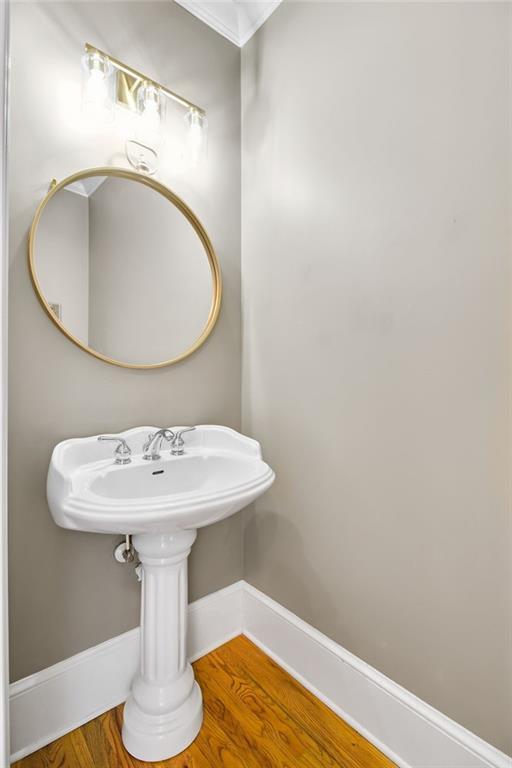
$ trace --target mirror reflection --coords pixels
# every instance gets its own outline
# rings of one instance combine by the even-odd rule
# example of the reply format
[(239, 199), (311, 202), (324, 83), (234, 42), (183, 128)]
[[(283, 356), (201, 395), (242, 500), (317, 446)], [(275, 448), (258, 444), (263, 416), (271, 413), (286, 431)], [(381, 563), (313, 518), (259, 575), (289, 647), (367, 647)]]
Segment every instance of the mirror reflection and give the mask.
[(131, 177), (94, 175), (80, 178), (57, 190), (44, 206), (35, 232), (31, 260), (35, 280), (49, 311), (71, 337), (89, 350), (122, 364), (147, 366), (162, 364), (186, 353), (201, 337), (212, 316), (219, 288), (211, 261), (214, 255), (208, 253), (191, 221), (174, 202), (157, 189)]

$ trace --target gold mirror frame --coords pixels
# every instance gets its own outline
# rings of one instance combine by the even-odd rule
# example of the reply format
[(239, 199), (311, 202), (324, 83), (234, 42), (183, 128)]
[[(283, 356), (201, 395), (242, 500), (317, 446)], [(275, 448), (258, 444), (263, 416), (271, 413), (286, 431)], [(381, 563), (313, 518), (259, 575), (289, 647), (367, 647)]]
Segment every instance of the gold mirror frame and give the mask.
[[(30, 230), (28, 248), (29, 267), (32, 283), (39, 300), (46, 313), (63, 334), (83, 350), (102, 361), (124, 368), (139, 369), (153, 369), (165, 367), (183, 360), (195, 352), (206, 340), (212, 331), (219, 315), (222, 292), (222, 282), (220, 268), (213, 246), (205, 229), (197, 217), (184, 201), (172, 191), (156, 180), (133, 171), (111, 167), (99, 167), (78, 172), (51, 186), (49, 191), (37, 208)], [(210, 266), (213, 284), (211, 305), (207, 321), (198, 339), (183, 353), (173, 358), (155, 364), (137, 364), (118, 361), (92, 349), (72, 334), (55, 315), (45, 297), (37, 277), (35, 262), (35, 238), (39, 222), (46, 206), (56, 193), (71, 183), (97, 175), (125, 178), (142, 184), (160, 193), (186, 217), (203, 244)]]

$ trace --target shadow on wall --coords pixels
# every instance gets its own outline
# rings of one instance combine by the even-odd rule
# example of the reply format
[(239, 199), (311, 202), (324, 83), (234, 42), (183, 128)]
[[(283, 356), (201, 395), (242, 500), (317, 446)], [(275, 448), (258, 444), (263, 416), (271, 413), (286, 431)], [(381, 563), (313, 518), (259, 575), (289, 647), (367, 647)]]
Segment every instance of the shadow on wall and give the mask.
[[(262, 590), (293, 613), (316, 626), (316, 618), (333, 615), (336, 607), (325, 590), (318, 575), (308, 562), (308, 558), (298, 526), (282, 515), (268, 509), (263, 509), (259, 505), (252, 505), (245, 511), (244, 540), (244, 552), (250, 552), (250, 560), (245, 562), (244, 577), (248, 583)], [(287, 542), (287, 547), (295, 556), (295, 563), (300, 563), (300, 568), (288, 567), (287, 562), (282, 556), (282, 542)], [(260, 587), (259, 580), (253, 576), (265, 570), (265, 585)], [(273, 589), (267, 588), (270, 583)]]
[(245, 126), (244, 132), (245, 150), (256, 152), (258, 148), (265, 145), (267, 136), (272, 134), (272, 116), (274, 112), (274, 108), (260, 87), (263, 81), (260, 63), (261, 37), (266, 30), (260, 28), (259, 34), (252, 38), (247, 47), (242, 49), (242, 60), (244, 64), (242, 68), (242, 86), (244, 94), (242, 105), (242, 121)]

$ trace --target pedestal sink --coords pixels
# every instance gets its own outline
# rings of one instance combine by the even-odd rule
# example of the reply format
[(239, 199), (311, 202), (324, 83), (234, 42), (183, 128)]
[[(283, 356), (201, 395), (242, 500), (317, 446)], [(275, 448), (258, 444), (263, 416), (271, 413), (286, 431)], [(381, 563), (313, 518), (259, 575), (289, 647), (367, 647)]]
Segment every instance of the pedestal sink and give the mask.
[(126, 749), (136, 758), (147, 761), (165, 760), (184, 750), (196, 736), (202, 724), (202, 696), (186, 654), (187, 558), (199, 528), (228, 517), (243, 508), (269, 488), (274, 479), (274, 472), (262, 459), (260, 446), (257, 442), (225, 427), (201, 426), (187, 434), (185, 455), (173, 456), (165, 449), (158, 461), (144, 461), (142, 455), (144, 442), (154, 427), (140, 427), (118, 434), (129, 446), (132, 452), (130, 464), (114, 464), (113, 443), (98, 442), (98, 436), (65, 440), (54, 448), (49, 468), (47, 490), (49, 506), (55, 522), (64, 528), (99, 533), (131, 534), (143, 568), (141, 610), (141, 650), (140, 667), (124, 709), (123, 740)]

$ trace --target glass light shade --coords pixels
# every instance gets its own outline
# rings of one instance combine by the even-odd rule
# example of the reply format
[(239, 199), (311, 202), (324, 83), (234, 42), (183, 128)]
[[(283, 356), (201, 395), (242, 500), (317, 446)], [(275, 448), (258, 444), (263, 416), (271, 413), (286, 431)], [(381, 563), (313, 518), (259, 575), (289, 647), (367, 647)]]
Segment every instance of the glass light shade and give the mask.
[(165, 107), (165, 102), (163, 99), (159, 88), (150, 83), (144, 83), (137, 89), (137, 111), (138, 115), (136, 131), (136, 140), (156, 151), (162, 143), (162, 122), (164, 117)]
[(187, 130), (185, 144), (185, 154), (187, 162), (191, 167), (198, 167), (205, 158), (207, 150), (207, 141), (208, 123), (205, 114), (198, 111), (198, 109), (190, 108), (185, 117), (185, 121)]
[(114, 87), (115, 83), (114, 70), (108, 59), (95, 51), (84, 53), (82, 60), (82, 106), (87, 116), (97, 122), (109, 122), (113, 120), (114, 114)]

